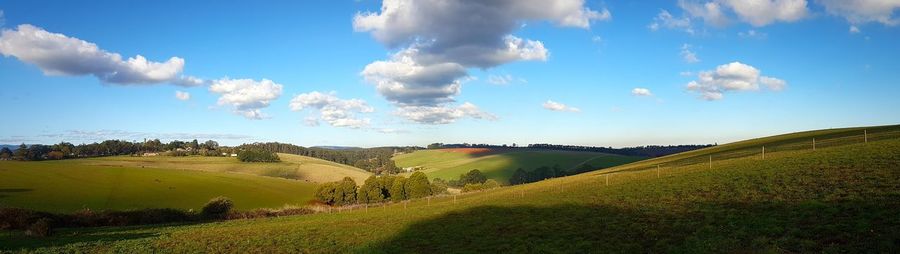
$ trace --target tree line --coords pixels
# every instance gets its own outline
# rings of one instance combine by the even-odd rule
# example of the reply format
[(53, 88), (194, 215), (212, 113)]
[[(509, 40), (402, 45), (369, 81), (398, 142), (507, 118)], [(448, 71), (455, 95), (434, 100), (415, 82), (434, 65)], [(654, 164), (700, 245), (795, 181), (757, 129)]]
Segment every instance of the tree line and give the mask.
[(617, 148), (607, 147), (588, 146), (566, 145), (544, 144), (530, 144), (526, 146), (519, 146), (516, 144), (509, 146), (505, 144), (501, 145), (485, 144), (471, 144), (467, 143), (457, 144), (432, 143), (427, 146), (427, 149), (467, 148), (513, 149), (524, 149), (547, 150), (594, 152), (630, 156), (653, 157), (659, 157), (673, 154), (715, 146), (714, 144), (700, 145), (675, 145), (663, 146), (655, 145)]
[(140, 155), (146, 153), (153, 153), (166, 152), (174, 156), (200, 155), (207, 156), (220, 156), (224, 153), (229, 154), (236, 152), (233, 148), (221, 146), (216, 141), (210, 140), (201, 143), (197, 140), (187, 141), (174, 140), (165, 144), (158, 139), (154, 139), (141, 142), (133, 142), (122, 140), (109, 140), (87, 144), (76, 145), (66, 142), (50, 145), (35, 144), (31, 145), (21, 144), (15, 151), (4, 146), (0, 151), (0, 160), (53, 160), (77, 158), (111, 156), (122, 155)]
[(446, 183), (436, 181), (431, 183), (423, 172), (415, 172), (408, 178), (401, 176), (371, 176), (365, 180), (362, 186), (357, 186), (356, 182), (350, 177), (346, 177), (341, 181), (325, 183), (319, 186), (316, 192), (316, 199), (320, 202), (330, 205), (341, 205), (364, 204), (378, 203), (390, 201), (396, 202), (411, 199), (415, 199), (448, 193)]

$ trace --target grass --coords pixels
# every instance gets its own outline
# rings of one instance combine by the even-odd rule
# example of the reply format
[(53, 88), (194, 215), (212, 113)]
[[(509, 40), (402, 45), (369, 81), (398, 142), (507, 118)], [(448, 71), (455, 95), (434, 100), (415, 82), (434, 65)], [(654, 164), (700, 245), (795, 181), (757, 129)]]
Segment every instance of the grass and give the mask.
[[(773, 151), (764, 159), (757, 156), (727, 158), (715, 161), (712, 167), (702, 163), (666, 167), (661, 170), (642, 170), (646, 163), (640, 162), (574, 176), (456, 196), (449, 196), (340, 213), (234, 221), (204, 224), (92, 229), (61, 229), (56, 236), (44, 239), (28, 238), (17, 232), (0, 232), (0, 249), (54, 253), (59, 252), (171, 252), (287, 253), (292, 252), (333, 253), (452, 253), (501, 252), (505, 253), (642, 252), (720, 253), (727, 252), (856, 252), (894, 253), (900, 251), (900, 217), (895, 215), (900, 206), (900, 138), (891, 138), (824, 147), (813, 151), (809, 149)], [(656, 159), (654, 163), (706, 157), (704, 152)], [(782, 142), (785, 138), (774, 137), (745, 147)]]
[(298, 180), (315, 183), (337, 181), (349, 176), (358, 183), (362, 183), (371, 173), (361, 169), (346, 165), (304, 156), (288, 154), (278, 154), (282, 161), (278, 163), (243, 163), (232, 157), (205, 157), (201, 156), (179, 157), (164, 156), (144, 157), (118, 156), (73, 160), (67, 161), (74, 164), (107, 167), (141, 167), (165, 169), (176, 169), (215, 172), (223, 172), (242, 173)]
[(496, 180), (506, 184), (512, 175), (519, 167), (529, 171), (542, 166), (552, 167), (557, 165), (564, 169), (571, 169), (586, 163), (596, 168), (605, 168), (629, 163), (643, 159), (639, 157), (634, 157), (605, 154), (601, 153), (537, 150), (518, 151), (514, 150), (497, 150), (484, 154), (473, 154), (462, 152), (458, 149), (439, 149), (437, 150), (422, 150), (411, 153), (399, 155), (393, 158), (399, 167), (423, 167), (423, 171), (431, 178), (441, 178), (445, 180), (457, 179), (461, 175), (473, 169), (478, 169), (490, 179)]
[(69, 212), (85, 208), (119, 210), (154, 208), (198, 209), (210, 199), (219, 196), (226, 196), (234, 200), (238, 209), (265, 208), (281, 207), (286, 204), (304, 204), (313, 199), (315, 184), (283, 179), (242, 174), (117, 166), (98, 166), (82, 163), (77, 160), (29, 162), (0, 161), (0, 207), (16, 207), (55, 212)]

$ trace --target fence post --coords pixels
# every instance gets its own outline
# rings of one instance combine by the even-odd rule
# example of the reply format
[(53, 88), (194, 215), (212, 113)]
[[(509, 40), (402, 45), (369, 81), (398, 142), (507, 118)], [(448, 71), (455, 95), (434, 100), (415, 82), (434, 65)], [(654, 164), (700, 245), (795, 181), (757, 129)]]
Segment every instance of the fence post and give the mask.
[(608, 172), (605, 176), (605, 185), (608, 186), (609, 184), (609, 174)]
[(713, 168), (712, 167), (712, 157), (710, 154), (709, 158), (709, 162), (708, 166), (709, 164), (709, 169)]
[(660, 178), (660, 166), (658, 163), (656, 172), (657, 174), (657, 178)]
[(867, 143), (867, 130), (864, 130), (864, 143)]
[(427, 197), (427, 206), (430, 206), (430, 201), (431, 197), (429, 197), (431, 196)]
[(453, 197), (453, 203), (455, 204), (457, 200), (457, 195), (459, 194), (454, 194)]
[(762, 158), (764, 161), (765, 157), (765, 146), (763, 146), (762, 149)]
[(814, 152), (816, 149), (816, 141), (814, 137), (812, 140), (812, 146)]

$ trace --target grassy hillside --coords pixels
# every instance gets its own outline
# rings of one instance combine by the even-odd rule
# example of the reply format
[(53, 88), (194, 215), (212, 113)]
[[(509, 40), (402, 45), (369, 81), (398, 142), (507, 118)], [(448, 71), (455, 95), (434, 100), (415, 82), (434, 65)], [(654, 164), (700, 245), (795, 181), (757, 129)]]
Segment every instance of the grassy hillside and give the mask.
[(30, 162), (0, 161), (0, 207), (17, 207), (56, 212), (68, 212), (85, 208), (122, 210), (144, 208), (164, 208), (197, 209), (211, 198), (218, 196), (226, 196), (236, 201), (238, 209), (245, 209), (265, 207), (280, 207), (286, 204), (304, 204), (313, 199), (315, 184), (291, 180), (242, 174), (238, 174), (117, 166), (94, 166), (82, 164), (74, 160)]
[(147, 157), (116, 156), (112, 157), (103, 157), (68, 161), (74, 164), (107, 167), (140, 167), (164, 169), (171, 169), (194, 170), (216, 172), (234, 172), (299, 180), (316, 183), (336, 181), (348, 176), (354, 178), (358, 183), (362, 183), (371, 173), (354, 167), (310, 157), (287, 154), (278, 154), (283, 162), (277, 163), (243, 163), (232, 157), (204, 157), (200, 156), (182, 157), (161, 156)]
[(398, 155), (393, 158), (399, 167), (424, 167), (423, 171), (431, 178), (441, 178), (445, 180), (456, 179), (459, 175), (474, 169), (479, 169), (489, 178), (506, 183), (518, 167), (529, 171), (542, 166), (551, 167), (557, 165), (565, 169), (575, 168), (583, 164), (587, 164), (597, 168), (604, 168), (624, 164), (642, 159), (642, 158), (586, 152), (553, 151), (545, 150), (525, 150), (481, 149), (475, 148), (473, 149), (451, 149), (421, 150), (411, 153)]
[[(900, 136), (895, 126), (867, 143), (853, 141), (816, 149), (775, 150), (766, 156), (721, 157), (711, 165), (700, 162), (709, 158), (704, 152), (695, 152), (568, 177), (476, 193), (425, 200), (339, 213), (190, 225), (64, 230), (49, 239), (27, 238), (19, 232), (0, 232), (0, 248), (15, 250), (22, 248), (44, 252), (80, 251), (99, 252), (287, 252), (446, 253), (469, 252), (690, 252), (869, 252), (894, 253), (900, 251), (900, 217), (895, 215), (900, 206)], [(796, 137), (791, 135), (747, 142), (742, 149), (781, 142)], [(672, 162), (661, 170), (642, 170), (647, 164)], [(699, 163), (674, 165), (693, 158)], [(820, 139), (834, 133), (821, 132)]]

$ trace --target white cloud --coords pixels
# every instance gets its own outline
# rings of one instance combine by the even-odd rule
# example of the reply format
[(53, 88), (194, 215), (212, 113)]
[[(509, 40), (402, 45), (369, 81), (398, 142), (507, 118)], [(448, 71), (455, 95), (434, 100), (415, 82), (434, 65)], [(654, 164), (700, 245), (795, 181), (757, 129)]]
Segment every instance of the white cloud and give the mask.
[(654, 18), (654, 21), (647, 27), (652, 31), (656, 31), (662, 28), (681, 30), (691, 34), (695, 33), (692, 27), (691, 21), (689, 17), (685, 17), (677, 18), (670, 13), (666, 10), (661, 10), (659, 14)]
[(722, 5), (718, 2), (714, 1), (703, 3), (690, 0), (679, 0), (678, 6), (692, 17), (702, 19), (707, 24), (718, 27), (726, 26), (730, 21), (726, 14), (724, 13)]
[(851, 25), (849, 28), (849, 33), (854, 34), (859, 33), (862, 31), (858, 28), (859, 27), (855, 25)]
[(4, 11), (2, 10), (0, 10), (0, 27), (4, 26), (5, 24), (5, 20)]
[(24, 24), (18, 26), (16, 30), (3, 29), (0, 39), (0, 53), (7, 57), (12, 56), (24, 62), (33, 64), (39, 68), (47, 75), (64, 75), (69, 76), (92, 75), (107, 83), (124, 85), (131, 84), (147, 84), (170, 83), (181, 85), (186, 84), (180, 82), (185, 60), (178, 57), (172, 57), (164, 62), (153, 62), (140, 55), (125, 59), (120, 55), (102, 50), (95, 44), (58, 33), (51, 33), (33, 25)]
[(175, 91), (175, 95), (176, 99), (183, 101), (185, 101), (190, 100), (191, 96), (189, 92), (181, 91)]
[(316, 91), (298, 95), (293, 98), (290, 103), (290, 107), (292, 111), (300, 111), (307, 109), (318, 111), (318, 117), (311, 116), (306, 118), (305, 121), (309, 126), (317, 126), (320, 119), (335, 127), (346, 127), (356, 129), (369, 126), (371, 121), (369, 118), (358, 118), (355, 113), (367, 113), (374, 112), (374, 108), (368, 105), (365, 101), (358, 99), (350, 99), (346, 100), (338, 98), (334, 92), (328, 93), (322, 93)]
[(653, 95), (649, 89), (643, 88), (634, 88), (633, 90), (632, 88), (631, 94), (634, 96), (651, 96)]
[[(496, 85), (508, 85), (516, 81), (517, 79), (511, 75), (507, 74), (505, 75), (492, 75), (488, 76), (488, 83), (490, 83)], [(521, 80), (523, 79), (519, 79), (517, 80)]]
[(569, 106), (562, 103), (557, 102), (550, 100), (548, 100), (542, 104), (543, 108), (553, 111), (575, 112), (580, 112), (580, 109)]
[(481, 111), (477, 106), (468, 102), (466, 102), (457, 107), (441, 106), (402, 106), (394, 113), (414, 122), (424, 124), (447, 124), (452, 123), (459, 119), (466, 117), (485, 120), (496, 120), (497, 117), (489, 113)]
[(697, 57), (695, 52), (691, 51), (691, 47), (693, 47), (689, 44), (683, 44), (681, 48), (680, 56), (681, 55), (683, 60), (687, 63), (695, 63), (700, 62), (700, 59)]
[(900, 8), (900, 1), (894, 0), (818, 0), (825, 8), (828, 13), (843, 17), (850, 23), (856, 25), (872, 22), (877, 22), (885, 25), (892, 26), (900, 24), (900, 20), (894, 15), (896, 10)]
[(794, 22), (806, 16), (808, 11), (806, 0), (721, 0), (724, 5), (728, 6), (738, 15), (741, 20), (754, 26), (759, 27), (778, 22)]
[[(540, 41), (520, 38), (512, 35), (514, 31), (523, 27), (524, 22), (545, 20), (566, 27), (588, 28), (593, 20), (610, 20), (611, 16), (608, 10), (595, 11), (584, 7), (584, 0), (464, 1), (423, 0), (385, 0), (380, 12), (356, 14), (353, 24), (355, 31), (368, 32), (376, 39), (390, 49), (399, 49), (389, 60), (377, 61), (367, 65), (361, 74), (368, 82), (374, 84), (379, 93), (398, 107), (398, 115), (415, 122), (434, 124), (452, 122), (461, 117), (491, 119), (485, 115), (466, 111), (475, 106), (467, 103), (457, 107), (452, 105), (461, 90), (462, 83), (469, 78), (467, 68), (486, 69), (517, 61), (547, 61), (549, 52)], [(441, 115), (445, 119), (435, 119)]]
[(778, 91), (782, 90), (786, 87), (787, 83), (783, 80), (771, 77), (760, 76), (760, 71), (755, 67), (738, 62), (731, 63), (718, 66), (715, 70), (709, 71), (703, 71), (698, 74), (698, 79), (687, 84), (688, 90), (698, 93), (702, 99), (709, 100), (718, 100), (724, 98), (723, 93), (731, 91), (754, 91), (759, 90), (759, 85), (762, 84), (772, 91)]
[(225, 105), (232, 106), (235, 113), (243, 116), (249, 119), (262, 119), (268, 117), (261, 112), (261, 109), (269, 106), (272, 101), (280, 97), (284, 86), (267, 79), (263, 79), (259, 81), (248, 79), (236, 79), (222, 78), (224, 79), (214, 80), (209, 88), (210, 92), (216, 93), (221, 95), (218, 101), (218, 105)]

